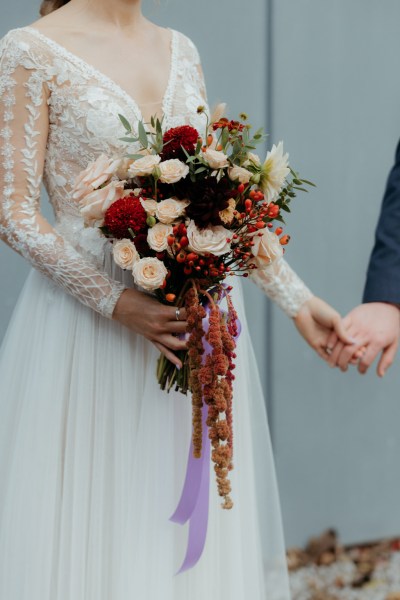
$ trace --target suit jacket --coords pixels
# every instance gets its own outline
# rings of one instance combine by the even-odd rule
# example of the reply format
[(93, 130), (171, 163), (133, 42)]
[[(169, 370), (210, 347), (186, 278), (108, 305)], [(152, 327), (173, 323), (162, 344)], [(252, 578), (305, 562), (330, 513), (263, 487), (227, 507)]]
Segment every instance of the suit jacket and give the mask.
[(363, 299), (364, 302), (387, 302), (400, 304), (400, 142), (397, 148), (395, 164), (390, 173), (376, 231), (375, 243), (370, 260)]

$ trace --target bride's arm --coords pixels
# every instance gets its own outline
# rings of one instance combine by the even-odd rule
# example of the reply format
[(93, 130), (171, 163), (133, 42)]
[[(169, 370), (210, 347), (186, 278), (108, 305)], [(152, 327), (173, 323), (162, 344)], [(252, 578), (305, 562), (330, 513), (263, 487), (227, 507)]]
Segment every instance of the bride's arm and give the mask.
[(312, 293), (282, 256), (268, 265), (260, 266), (252, 272), (251, 278), (256, 285), (290, 317), (293, 318), (295, 324), (300, 333), (313, 349), (325, 360), (329, 361), (329, 355), (327, 351), (328, 339), (332, 331), (346, 344), (353, 344), (354, 340), (347, 334), (340, 315), (334, 309), (321, 299), (316, 297)]
[(125, 287), (97, 269), (80, 255), (48, 222), (40, 212), (40, 189), (44, 164), (49, 126), (48, 101), (48, 65), (40, 64), (27, 45), (14, 41), (7, 36), (0, 45), (0, 233), (0, 238), (25, 258), (37, 269), (81, 302), (110, 319), (116, 304)]
[(185, 310), (181, 310), (181, 320), (177, 322), (174, 308), (163, 305), (134, 289), (129, 289), (99, 270), (88, 261), (61, 235), (50, 225), (40, 212), (40, 189), (44, 165), (49, 127), (48, 100), (49, 95), (47, 83), (52, 75), (49, 65), (35, 56), (28, 44), (14, 42), (7, 36), (0, 44), (0, 238), (30, 262), (33, 266), (82, 303), (108, 318), (113, 318), (131, 330), (142, 335), (155, 344), (157, 348), (179, 367), (183, 365), (174, 353), (185, 348), (186, 343), (175, 336), (186, 331)]

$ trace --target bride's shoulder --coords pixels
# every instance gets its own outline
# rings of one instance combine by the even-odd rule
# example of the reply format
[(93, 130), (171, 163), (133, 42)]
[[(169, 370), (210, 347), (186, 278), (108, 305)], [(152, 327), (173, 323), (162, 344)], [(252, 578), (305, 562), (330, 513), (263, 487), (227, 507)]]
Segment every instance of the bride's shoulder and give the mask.
[(193, 62), (196, 63), (200, 63), (200, 58), (199, 51), (195, 43), (190, 37), (183, 33), (179, 31), (175, 30), (171, 30), (178, 39), (181, 50), (184, 56), (185, 56)]

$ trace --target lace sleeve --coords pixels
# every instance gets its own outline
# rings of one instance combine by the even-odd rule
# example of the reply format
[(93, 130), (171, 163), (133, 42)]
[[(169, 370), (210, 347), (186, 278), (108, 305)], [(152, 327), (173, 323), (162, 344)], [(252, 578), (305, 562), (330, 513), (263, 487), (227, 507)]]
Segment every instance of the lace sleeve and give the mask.
[(0, 228), (0, 238), (28, 260), (32, 265), (81, 302), (111, 319), (115, 305), (125, 286), (109, 278), (107, 274), (100, 272), (57, 232), (51, 226), (40, 213), (40, 189), (45, 158), (47, 138), (49, 129), (48, 101), (49, 93), (47, 83), (51, 75), (48, 69), (37, 60), (27, 44), (20, 42), (16, 43), (6, 36), (0, 44)]
[(279, 258), (266, 267), (255, 269), (251, 275), (252, 281), (273, 301), (290, 317), (295, 317), (304, 303), (314, 295), (311, 292), (283, 258)]

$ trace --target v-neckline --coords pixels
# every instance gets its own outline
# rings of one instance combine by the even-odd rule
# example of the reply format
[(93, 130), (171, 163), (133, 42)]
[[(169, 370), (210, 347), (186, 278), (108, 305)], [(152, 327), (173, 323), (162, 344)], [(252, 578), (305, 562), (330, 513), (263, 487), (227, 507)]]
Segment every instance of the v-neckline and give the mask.
[[(129, 94), (121, 85), (87, 61), (35, 28), (30, 26), (20, 28), (31, 33), (43, 41), (56, 52), (67, 58), (73, 63), (83, 69), (86, 73), (90, 73), (94, 78), (101, 82), (109, 89), (124, 99), (133, 109), (138, 120), (144, 121), (142, 110), (134, 97)], [(168, 80), (165, 91), (160, 102), (161, 106), (161, 116), (165, 119), (169, 119), (172, 100), (172, 96), (175, 88), (177, 68), (178, 40), (177, 32), (174, 29), (168, 28), (171, 33), (170, 52), (170, 64)]]

